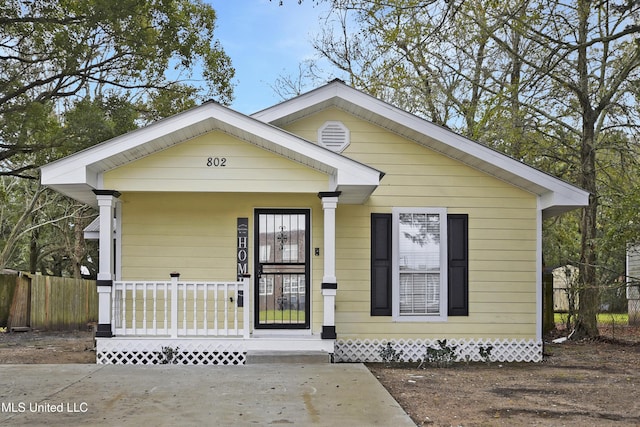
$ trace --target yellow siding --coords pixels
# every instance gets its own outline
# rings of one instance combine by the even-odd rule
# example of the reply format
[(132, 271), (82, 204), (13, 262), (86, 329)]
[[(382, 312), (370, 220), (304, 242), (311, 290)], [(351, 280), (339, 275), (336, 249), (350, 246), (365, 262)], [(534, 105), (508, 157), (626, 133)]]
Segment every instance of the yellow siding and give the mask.
[[(380, 186), (364, 205), (338, 205), (336, 217), (338, 291), (336, 301), (336, 327), (339, 338), (536, 338), (536, 196), (336, 109), (329, 109), (291, 124), (287, 130), (313, 141), (317, 139), (317, 129), (328, 120), (340, 120), (350, 129), (351, 143), (343, 154), (386, 173)], [(316, 334), (322, 327), (323, 309), (320, 289), (323, 273), (323, 213), (316, 192), (329, 190), (325, 175), (219, 132), (215, 132), (191, 140), (104, 174), (104, 186), (122, 192), (122, 278), (126, 280), (169, 280), (169, 272), (178, 271), (184, 281), (234, 280), (236, 273), (236, 217), (248, 217), (250, 226), (250, 250), (249, 271), (253, 273), (253, 217), (255, 208), (310, 208), (312, 217), (311, 248), (320, 248), (320, 256), (312, 256), (312, 329)], [(394, 322), (391, 317), (370, 317), (370, 213), (390, 213), (394, 207), (446, 207), (449, 213), (469, 214), (469, 316), (448, 318), (446, 322)], [(208, 157), (227, 158), (225, 167), (206, 167)]]
[[(180, 281), (233, 281), (236, 277), (236, 222), (238, 217), (249, 217), (250, 254), (249, 271), (253, 273), (253, 256), (254, 244), (253, 217), (255, 208), (310, 208), (312, 225), (310, 248), (323, 247), (322, 212), (320, 201), (315, 194), (276, 194), (148, 193), (124, 192), (121, 197), (122, 205), (122, 280), (170, 280), (170, 273), (175, 271), (181, 274)], [(322, 298), (320, 292), (323, 270), (322, 250), (319, 256), (311, 256), (312, 293), (312, 331), (319, 332), (322, 328)]]
[(116, 188), (121, 191), (240, 192), (306, 192), (315, 193), (328, 190), (328, 179), (326, 175), (260, 148), (220, 132), (211, 132), (105, 173), (104, 178), (104, 188)]
[[(364, 206), (339, 205), (337, 211), (337, 265), (338, 289), (336, 301), (336, 329), (341, 339), (358, 338), (526, 338), (536, 338), (536, 222), (537, 200), (536, 196), (343, 112), (333, 108), (290, 124), (287, 130), (313, 141), (317, 141), (317, 130), (327, 120), (340, 120), (350, 129), (351, 143), (342, 154), (385, 172), (380, 186)], [(370, 317), (370, 213), (391, 213), (393, 207), (446, 207), (449, 213), (469, 214), (469, 316), (448, 318), (446, 322), (394, 322), (391, 317)]]

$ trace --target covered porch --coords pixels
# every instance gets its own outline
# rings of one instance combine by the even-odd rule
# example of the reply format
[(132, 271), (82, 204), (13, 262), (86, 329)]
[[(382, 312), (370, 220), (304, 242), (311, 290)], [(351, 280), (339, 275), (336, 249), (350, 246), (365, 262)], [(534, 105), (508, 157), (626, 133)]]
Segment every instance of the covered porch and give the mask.
[(97, 337), (97, 364), (186, 364), (241, 365), (245, 363), (249, 354), (266, 352), (299, 353), (325, 353), (330, 357), (334, 351), (334, 339), (319, 339), (308, 332), (277, 331), (252, 331), (251, 310), (248, 303), (251, 299), (251, 280), (248, 275), (235, 282), (192, 282), (180, 281), (177, 273), (172, 275), (170, 281), (113, 281), (111, 299), (113, 333), (111, 337)]
[[(222, 356), (225, 363), (242, 363), (249, 351), (322, 351), (332, 354), (337, 333), (335, 324), (336, 270), (336, 210), (339, 204), (364, 204), (379, 185), (383, 173), (319, 145), (215, 103), (206, 104), (113, 139), (43, 167), (41, 182), (57, 191), (98, 208), (99, 218), (95, 233), (99, 239), (99, 271), (96, 284), (99, 297), (99, 318), (96, 335), (98, 363), (163, 363), (178, 357), (191, 363), (211, 363)], [(259, 242), (263, 235), (273, 239), (280, 229), (262, 230), (257, 226), (261, 215), (303, 215), (306, 219), (304, 260), (295, 260), (300, 249), (290, 244), (277, 257)], [(276, 321), (280, 311), (291, 312), (294, 305), (299, 313), (296, 321), (282, 327)], [(266, 294), (271, 300), (264, 310), (272, 310), (270, 324), (262, 324), (258, 304)], [(297, 288), (295, 300), (278, 294), (277, 286), (292, 295)], [(271, 282), (260, 278), (271, 275), (275, 291), (270, 293)], [(289, 243), (299, 238), (290, 235)], [(292, 231), (288, 224), (281, 230)]]
[[(165, 363), (195, 364), (244, 364), (248, 356), (262, 352), (295, 353), (325, 353), (327, 361), (333, 353), (336, 335), (335, 318), (335, 298), (337, 290), (335, 267), (335, 213), (340, 193), (321, 193), (313, 197), (322, 208), (322, 216), (315, 221), (322, 224), (322, 236), (316, 236), (313, 246), (321, 244), (322, 257), (315, 258), (323, 264), (314, 268), (315, 272), (321, 271), (323, 275), (313, 274), (309, 260), (312, 252), (319, 254), (320, 248), (311, 249), (310, 217), (315, 209), (253, 209), (252, 218), (254, 232), (250, 233), (249, 218), (227, 218), (226, 222), (237, 221), (236, 237), (230, 239), (228, 230), (223, 241), (237, 241), (237, 247), (222, 246), (215, 251), (234, 252), (236, 264), (224, 261), (224, 277), (237, 271), (237, 280), (193, 280), (193, 269), (184, 268), (186, 279), (181, 278), (181, 272), (172, 272), (166, 280), (125, 280), (116, 265), (128, 264), (119, 241), (122, 225), (118, 218), (121, 214), (119, 193), (107, 194), (102, 191), (96, 191), (100, 206), (100, 270), (98, 284), (100, 310), (97, 337), (97, 363), (118, 363), (148, 364)], [(288, 228), (294, 228), (287, 234), (262, 231), (264, 222), (273, 222), (274, 218), (287, 219)], [(300, 225), (291, 225), (292, 218), (303, 218)], [(104, 224), (101, 218), (117, 218)], [(186, 264), (195, 264), (194, 259), (187, 259)], [(165, 254), (176, 254), (174, 250), (166, 250)], [(189, 196), (192, 201), (204, 196)], [(287, 242), (274, 249), (280, 240)], [(270, 229), (279, 229), (277, 225), (271, 224)], [(285, 214), (293, 211), (301, 214)]]

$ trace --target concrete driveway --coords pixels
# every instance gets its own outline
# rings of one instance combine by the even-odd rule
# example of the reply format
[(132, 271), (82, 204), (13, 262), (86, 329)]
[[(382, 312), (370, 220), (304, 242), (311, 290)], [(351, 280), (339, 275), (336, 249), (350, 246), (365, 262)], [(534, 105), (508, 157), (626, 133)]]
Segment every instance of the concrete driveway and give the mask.
[(312, 425), (385, 426), (416, 426), (406, 414), (363, 364), (261, 364), (241, 366), (182, 366), (82, 365), (0, 365), (0, 425), (106, 425), (110, 426), (213, 425), (226, 426), (286, 424), (300, 426)]

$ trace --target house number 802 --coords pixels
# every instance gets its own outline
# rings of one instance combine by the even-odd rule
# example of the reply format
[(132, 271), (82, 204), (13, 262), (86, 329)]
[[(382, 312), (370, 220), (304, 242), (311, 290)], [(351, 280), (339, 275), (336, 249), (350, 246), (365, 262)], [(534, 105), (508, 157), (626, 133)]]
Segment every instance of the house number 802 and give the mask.
[(227, 159), (223, 157), (211, 157), (207, 158), (206, 166), (209, 167), (226, 167), (226, 165)]

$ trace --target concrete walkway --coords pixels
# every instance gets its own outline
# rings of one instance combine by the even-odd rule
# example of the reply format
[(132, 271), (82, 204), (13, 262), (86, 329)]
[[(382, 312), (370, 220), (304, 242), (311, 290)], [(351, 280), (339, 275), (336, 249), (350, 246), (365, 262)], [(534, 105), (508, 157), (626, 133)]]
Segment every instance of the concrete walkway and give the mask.
[(228, 426), (286, 424), (298, 426), (316, 425), (325, 426), (416, 426), (407, 415), (363, 364), (262, 364), (230, 367), (218, 366), (181, 366), (79, 365), (0, 365), (0, 425), (43, 425), (174, 426), (207, 425)]

